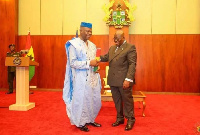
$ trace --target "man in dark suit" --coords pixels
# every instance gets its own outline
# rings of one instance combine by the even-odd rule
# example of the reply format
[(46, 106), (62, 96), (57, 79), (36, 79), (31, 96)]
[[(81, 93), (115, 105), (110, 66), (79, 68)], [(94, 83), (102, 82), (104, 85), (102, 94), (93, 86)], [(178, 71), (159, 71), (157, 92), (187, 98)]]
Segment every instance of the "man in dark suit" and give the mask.
[[(8, 80), (9, 88), (8, 92), (5, 93), (8, 94), (12, 94), (13, 92), (13, 83), (14, 79), (16, 76), (16, 67), (14, 66), (8, 66)], [(18, 57), (21, 55), (17, 52), (15, 52), (15, 45), (14, 44), (10, 44), (9, 46), (10, 52), (7, 52), (7, 57)]]
[(114, 38), (115, 46), (111, 46), (108, 53), (104, 56), (100, 56), (100, 61), (103, 62), (109, 62), (109, 69), (108, 73), (107, 82), (111, 89), (112, 97), (115, 104), (115, 107), (117, 111), (117, 117), (116, 122), (112, 124), (113, 127), (117, 126), (121, 124), (124, 124), (124, 115), (126, 119), (127, 117), (127, 126), (126, 124), (125, 130), (127, 131), (132, 129), (135, 122), (134, 111), (134, 106), (132, 92), (132, 87), (134, 83), (135, 85), (135, 77), (134, 79), (135, 74), (136, 66), (137, 55), (135, 46), (130, 44), (126, 42), (124, 35), (124, 33), (121, 29), (115, 32)]

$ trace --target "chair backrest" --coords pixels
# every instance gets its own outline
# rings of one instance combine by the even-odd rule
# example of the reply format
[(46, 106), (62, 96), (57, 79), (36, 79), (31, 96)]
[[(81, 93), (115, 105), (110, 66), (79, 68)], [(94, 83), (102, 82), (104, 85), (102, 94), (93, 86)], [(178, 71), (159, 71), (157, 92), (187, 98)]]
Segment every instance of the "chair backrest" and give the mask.
[(108, 75), (109, 66), (106, 66), (106, 79)]
[(105, 89), (109, 89), (110, 87), (107, 83), (107, 79), (109, 68), (109, 66), (106, 66), (105, 72), (106, 70), (106, 74), (105, 78), (103, 78), (104, 83), (102, 84), (104, 85), (103, 88)]
[(103, 78), (104, 84), (103, 82), (104, 86), (102, 86), (106, 88), (110, 86), (107, 85), (107, 78), (108, 74), (109, 66), (106, 66), (105, 70), (106, 72), (105, 78)]

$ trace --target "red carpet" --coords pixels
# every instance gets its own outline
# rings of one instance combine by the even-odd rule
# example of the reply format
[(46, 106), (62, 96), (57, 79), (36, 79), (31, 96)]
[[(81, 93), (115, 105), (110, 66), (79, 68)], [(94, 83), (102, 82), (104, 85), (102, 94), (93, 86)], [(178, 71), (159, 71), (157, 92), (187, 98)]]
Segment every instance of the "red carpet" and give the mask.
[(34, 94), (30, 95), (30, 102), (36, 102), (36, 107), (28, 111), (9, 111), (8, 106), (15, 103), (15, 93), (10, 95), (5, 95), (5, 92), (0, 91), (0, 135), (71, 135), (69, 134), (77, 135), (81, 134), (94, 135), (121, 135), (125, 134), (142, 135), (192, 135), (200, 133), (200, 132), (197, 132), (197, 127), (200, 126), (200, 96), (180, 95), (147, 95), (146, 102), (147, 106), (145, 112), (146, 117), (142, 117), (142, 109), (138, 109), (138, 103), (135, 103), (135, 110), (136, 122), (133, 129), (130, 131), (124, 131), (125, 124), (118, 127), (111, 127), (112, 122), (114, 122), (116, 113), (113, 102), (102, 102), (102, 107), (100, 112), (95, 122), (101, 123), (103, 127), (97, 128), (89, 126), (90, 132), (86, 133), (81, 131), (74, 126), (71, 126), (65, 110), (65, 105), (62, 99), (62, 92), (43, 92), (35, 91)]

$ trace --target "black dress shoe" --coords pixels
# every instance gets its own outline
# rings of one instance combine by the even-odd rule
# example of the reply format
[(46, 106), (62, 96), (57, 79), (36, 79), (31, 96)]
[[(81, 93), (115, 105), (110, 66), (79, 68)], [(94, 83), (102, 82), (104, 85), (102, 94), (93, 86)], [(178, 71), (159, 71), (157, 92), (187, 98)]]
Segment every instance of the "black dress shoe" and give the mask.
[(95, 127), (101, 127), (101, 124), (94, 122), (95, 123), (91, 123), (89, 124)]
[(4, 94), (12, 94), (14, 92), (7, 92)]
[(133, 128), (134, 123), (127, 123), (126, 128), (125, 126), (125, 131), (129, 131), (130, 130)]
[(117, 121), (111, 125), (114, 126), (112, 127), (119, 126), (120, 124), (124, 124), (124, 120), (120, 121)]
[(89, 130), (87, 126), (83, 126), (78, 128), (80, 129), (80, 130), (85, 132), (89, 132)]

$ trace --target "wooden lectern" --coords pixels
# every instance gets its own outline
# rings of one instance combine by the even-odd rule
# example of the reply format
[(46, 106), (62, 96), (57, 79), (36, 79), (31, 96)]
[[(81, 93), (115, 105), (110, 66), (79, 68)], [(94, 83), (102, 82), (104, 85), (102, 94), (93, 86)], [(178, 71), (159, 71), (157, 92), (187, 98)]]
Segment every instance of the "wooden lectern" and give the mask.
[(29, 101), (29, 66), (39, 66), (39, 63), (35, 62), (36, 61), (31, 61), (29, 57), (6, 57), (5, 66), (16, 66), (16, 103), (12, 105), (9, 106), (9, 110), (24, 111), (26, 111), (35, 107), (35, 103), (32, 102), (31, 104)]

